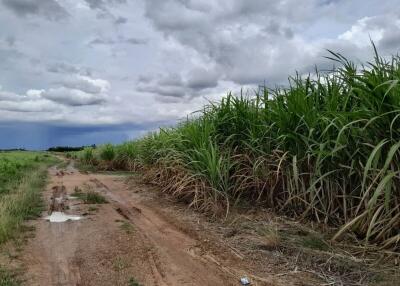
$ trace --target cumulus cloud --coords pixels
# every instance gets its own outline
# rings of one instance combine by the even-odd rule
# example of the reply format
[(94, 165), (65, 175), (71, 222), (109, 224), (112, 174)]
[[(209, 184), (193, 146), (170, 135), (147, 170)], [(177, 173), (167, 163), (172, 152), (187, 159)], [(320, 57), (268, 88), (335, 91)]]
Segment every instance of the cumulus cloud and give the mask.
[(38, 1), (34, 0), (2, 0), (4, 6), (13, 11), (16, 15), (25, 17), (31, 15), (36, 15), (44, 17), (49, 20), (59, 20), (68, 17), (68, 13), (65, 8), (62, 7), (57, 1), (53, 0), (42, 0)]
[(17, 112), (24, 112), (22, 113), (31, 112), (53, 112), (59, 110), (59, 108), (50, 101), (44, 100), (25, 100), (20, 102), (12, 101), (2, 101), (1, 104), (0, 109), (3, 110)]
[(38, 90), (31, 89), (24, 94), (18, 94), (0, 89), (0, 110), (4, 110), (16, 112), (55, 112), (64, 106), (71, 107), (84, 106), (99, 105), (106, 102), (108, 96), (107, 93), (110, 89), (110, 85), (108, 81), (100, 79), (93, 79), (89, 77), (79, 75), (63, 82), (61, 86), (53, 88)]
[(105, 93), (109, 91), (110, 87), (110, 83), (106, 80), (100, 79), (94, 79), (87, 76), (78, 75), (78, 76), (71, 77), (67, 78), (60, 82), (65, 88), (79, 90), (86, 93), (95, 94)]
[(83, 91), (79, 89), (72, 89), (64, 87), (59, 87), (57, 88), (52, 88), (43, 92), (41, 95), (42, 97), (55, 102), (70, 106), (78, 106), (97, 105), (105, 102), (106, 99), (104, 94), (96, 92), (97, 93), (91, 93)]
[(399, 14), (388, 14), (384, 15), (360, 18), (349, 30), (338, 36), (338, 39), (348, 41), (356, 45), (361, 48), (366, 46), (370, 46), (370, 41), (372, 40), (377, 43), (380, 48), (387, 50), (396, 51), (400, 46), (400, 18)]
[(30, 90), (26, 92), (27, 93), (22, 95), (11, 92), (5, 91), (0, 89), (0, 110), (10, 111), (17, 112), (48, 112), (58, 110), (57, 106), (52, 102), (41, 97), (40, 94), (43, 91)]
[[(192, 98), (201, 94), (201, 92), (210, 88), (215, 88), (218, 84), (218, 76), (215, 70), (208, 70), (201, 68), (196, 68), (183, 75), (181, 74), (175, 73), (153, 76), (144, 76), (139, 78), (137, 86), (138, 91), (156, 94), (161, 101), (176, 101), (176, 98)], [(170, 97), (169, 100), (164, 97)]]

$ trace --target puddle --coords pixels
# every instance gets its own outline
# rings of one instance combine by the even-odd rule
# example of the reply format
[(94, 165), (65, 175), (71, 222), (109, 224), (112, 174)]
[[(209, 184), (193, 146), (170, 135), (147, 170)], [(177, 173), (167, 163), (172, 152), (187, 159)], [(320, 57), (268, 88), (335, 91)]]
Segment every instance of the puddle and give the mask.
[(48, 220), (51, 222), (65, 222), (71, 220), (73, 221), (83, 219), (79, 216), (73, 215), (69, 215), (62, 212), (54, 212), (49, 216), (45, 217), (44, 219)]

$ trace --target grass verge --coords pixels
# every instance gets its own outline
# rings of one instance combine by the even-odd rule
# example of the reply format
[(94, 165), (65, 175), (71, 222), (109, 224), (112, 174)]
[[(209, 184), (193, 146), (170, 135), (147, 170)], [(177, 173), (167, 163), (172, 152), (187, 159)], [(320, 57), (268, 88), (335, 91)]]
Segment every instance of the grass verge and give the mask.
[[(45, 153), (31, 152), (0, 152), (0, 245), (10, 239), (14, 239), (18, 242), (18, 235), (29, 228), (24, 225), (25, 220), (34, 218), (40, 216), (43, 209), (43, 203), (41, 193), (45, 187), (47, 175), (47, 168), (58, 161), (55, 158)], [(20, 281), (14, 272), (0, 265), (0, 286), (13, 286), (20, 285)]]
[(0, 165), (3, 164), (2, 171), (0, 171), (1, 187), (4, 191), (0, 194), (0, 244), (15, 236), (18, 231), (22, 229), (24, 220), (34, 218), (40, 215), (43, 208), (41, 193), (45, 186), (47, 175), (47, 168), (56, 162), (55, 158), (39, 154), (29, 152), (25, 153), (19, 153), (9, 154), (0, 153)]

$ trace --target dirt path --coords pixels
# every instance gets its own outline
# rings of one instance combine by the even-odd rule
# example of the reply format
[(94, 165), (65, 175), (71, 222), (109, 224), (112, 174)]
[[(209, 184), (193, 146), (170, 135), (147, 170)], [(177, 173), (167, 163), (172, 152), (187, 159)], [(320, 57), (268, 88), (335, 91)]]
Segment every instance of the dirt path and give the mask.
[[(26, 269), (26, 285), (140, 285), (171, 285), (240, 285), (238, 278), (247, 271), (238, 257), (224, 249), (210, 249), (208, 240), (199, 238), (186, 227), (181, 227), (180, 222), (170, 218), (159, 212), (156, 206), (149, 204), (142, 192), (138, 191), (139, 186), (127, 187), (122, 177), (113, 175), (87, 174), (80, 173), (70, 164), (65, 171), (58, 170), (54, 167), (49, 170), (51, 180), (45, 193), (45, 200), (49, 202), (48, 213), (61, 212), (68, 215), (80, 216), (82, 220), (71, 220), (64, 222), (52, 222), (42, 219), (33, 222), (36, 228), (36, 236), (28, 242), (21, 260)], [(70, 196), (75, 190), (92, 191), (102, 194), (108, 201), (106, 205), (89, 205)], [(265, 280), (251, 285), (276, 285)]]

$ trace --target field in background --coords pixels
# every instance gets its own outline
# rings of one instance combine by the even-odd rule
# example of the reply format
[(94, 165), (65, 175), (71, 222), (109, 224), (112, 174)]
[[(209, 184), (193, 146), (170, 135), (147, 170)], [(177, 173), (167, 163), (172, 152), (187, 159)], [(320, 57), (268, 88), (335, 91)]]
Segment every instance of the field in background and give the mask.
[(339, 54), (331, 53), (332, 62), (340, 67), (328, 73), (318, 73), (304, 78), (297, 76), (290, 78), (288, 88), (262, 88), (253, 96), (234, 96), (230, 94), (219, 103), (206, 106), (201, 112), (174, 128), (160, 130), (141, 139), (116, 146), (108, 144), (95, 149), (90, 147), (68, 156), (77, 156), (84, 165), (106, 170), (142, 170), (149, 181), (162, 187), (164, 191), (180, 198), (195, 208), (218, 215), (228, 215), (232, 207), (260, 205), (301, 220), (315, 221), (337, 227), (338, 231), (332, 239), (339, 239), (348, 234), (369, 247), (374, 246), (390, 249), (397, 249), (400, 238), (400, 141), (400, 58), (396, 55), (387, 61), (375, 54), (375, 60), (363, 66), (357, 66)]

